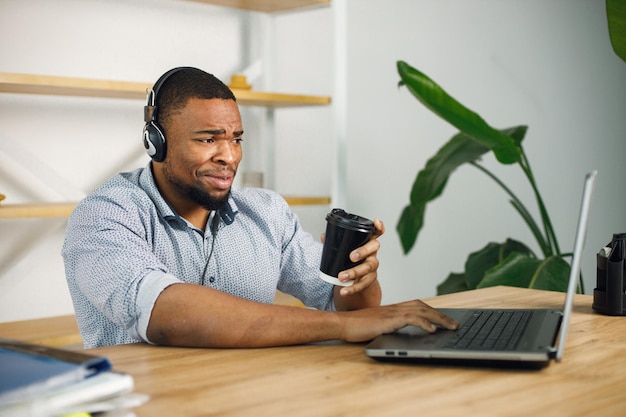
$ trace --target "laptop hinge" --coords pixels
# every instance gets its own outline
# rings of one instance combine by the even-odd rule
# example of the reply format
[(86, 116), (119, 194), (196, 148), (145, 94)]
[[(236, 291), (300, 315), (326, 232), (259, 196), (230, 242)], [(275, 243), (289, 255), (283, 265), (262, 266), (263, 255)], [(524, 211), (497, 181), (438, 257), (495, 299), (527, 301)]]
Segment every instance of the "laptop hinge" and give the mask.
[(548, 348), (548, 357), (552, 359), (554, 359), (556, 358), (557, 348), (552, 346)]

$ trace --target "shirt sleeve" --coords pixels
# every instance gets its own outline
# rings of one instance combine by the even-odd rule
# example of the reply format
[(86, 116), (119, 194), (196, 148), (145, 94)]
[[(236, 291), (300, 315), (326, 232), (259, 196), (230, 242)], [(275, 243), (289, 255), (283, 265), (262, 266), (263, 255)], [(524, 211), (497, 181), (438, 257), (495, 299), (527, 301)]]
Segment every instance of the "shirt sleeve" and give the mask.
[(136, 299), (137, 317), (133, 331), (134, 335), (144, 341), (153, 344), (147, 337), (147, 330), (153, 307), (161, 292), (171, 285), (181, 282), (175, 276), (157, 271), (151, 271), (142, 279), (139, 285)]
[(174, 283), (180, 282), (154, 254), (151, 246), (153, 231), (160, 219), (156, 213), (143, 213), (151, 207), (146, 204), (138, 204), (133, 199), (142, 197), (130, 195), (125, 199), (111, 198), (105, 193), (89, 196), (79, 204), (69, 220), (63, 252), (66, 266), (66, 275), (75, 305), (89, 321), (89, 316), (102, 315), (118, 328), (124, 329), (132, 339), (147, 341), (146, 332), (153, 306), (161, 291)]

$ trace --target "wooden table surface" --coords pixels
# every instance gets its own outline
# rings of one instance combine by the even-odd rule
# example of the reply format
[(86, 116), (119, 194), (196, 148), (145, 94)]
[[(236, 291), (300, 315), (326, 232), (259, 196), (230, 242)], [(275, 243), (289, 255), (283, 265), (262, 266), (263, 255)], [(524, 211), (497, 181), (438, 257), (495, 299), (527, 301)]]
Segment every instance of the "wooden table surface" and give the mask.
[[(569, 334), (563, 361), (538, 371), (489, 369), (380, 363), (364, 355), (364, 344), (325, 344), (263, 349), (201, 349), (158, 347), (144, 344), (124, 345), (93, 349), (87, 352), (107, 356), (117, 370), (129, 373), (134, 377), (137, 392), (149, 394), (151, 398), (147, 403), (133, 410), (137, 416), (395, 416), (605, 416), (616, 417), (626, 414), (626, 317), (609, 317), (594, 313), (591, 308), (592, 296), (577, 295)], [(503, 287), (496, 287), (426, 299), (434, 307), (520, 307), (561, 308), (564, 298), (563, 293)], [(0, 325), (0, 337), (24, 336), (24, 332), (7, 323)]]

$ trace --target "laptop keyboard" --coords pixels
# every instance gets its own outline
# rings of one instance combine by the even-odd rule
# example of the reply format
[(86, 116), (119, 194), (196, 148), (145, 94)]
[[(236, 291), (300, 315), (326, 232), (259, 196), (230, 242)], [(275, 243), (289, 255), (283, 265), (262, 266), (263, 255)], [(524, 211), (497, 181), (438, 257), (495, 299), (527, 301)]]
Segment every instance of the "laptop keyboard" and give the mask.
[(457, 337), (449, 342), (445, 347), (447, 349), (480, 350), (513, 350), (516, 348), (524, 330), (532, 315), (533, 311), (515, 310), (482, 310), (474, 312), (468, 320), (460, 326), (455, 333)]

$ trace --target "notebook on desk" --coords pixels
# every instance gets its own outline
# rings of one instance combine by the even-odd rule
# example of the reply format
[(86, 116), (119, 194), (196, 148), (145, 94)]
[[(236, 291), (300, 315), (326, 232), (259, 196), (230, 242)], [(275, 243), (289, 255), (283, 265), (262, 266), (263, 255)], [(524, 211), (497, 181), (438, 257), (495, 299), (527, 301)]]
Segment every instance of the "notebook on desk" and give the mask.
[[(580, 267), (591, 200), (591, 196), (597, 172), (594, 171), (586, 175), (576, 233), (566, 296), (563, 309), (438, 309), (442, 312), (456, 319), (461, 324), (457, 331), (440, 330), (432, 335), (417, 327), (408, 326), (394, 333), (379, 336), (366, 346), (365, 351), (368, 356), (378, 360), (383, 360), (456, 365), (542, 368), (546, 366), (554, 359), (558, 361), (562, 359), (574, 297), (580, 272)], [(486, 330), (492, 325), (493, 329)]]

